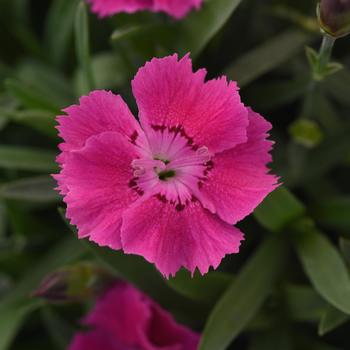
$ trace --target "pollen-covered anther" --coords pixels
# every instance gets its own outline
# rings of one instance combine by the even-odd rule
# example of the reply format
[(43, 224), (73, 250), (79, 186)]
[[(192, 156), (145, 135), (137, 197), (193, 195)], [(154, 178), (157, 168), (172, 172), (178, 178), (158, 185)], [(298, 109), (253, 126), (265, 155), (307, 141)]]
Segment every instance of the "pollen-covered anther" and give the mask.
[(135, 177), (139, 177), (145, 174), (146, 173), (146, 169), (141, 167), (134, 167), (133, 170), (134, 168), (133, 174)]

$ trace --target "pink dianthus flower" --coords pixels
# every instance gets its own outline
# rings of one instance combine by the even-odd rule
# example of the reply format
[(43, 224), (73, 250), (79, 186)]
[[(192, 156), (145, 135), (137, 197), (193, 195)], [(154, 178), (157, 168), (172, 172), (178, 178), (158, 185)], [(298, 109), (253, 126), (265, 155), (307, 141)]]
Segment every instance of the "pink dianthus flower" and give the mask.
[(86, 1), (92, 5), (92, 11), (102, 17), (110, 16), (121, 12), (132, 13), (139, 11), (146, 10), (154, 12), (164, 12), (178, 19), (182, 18), (188, 14), (188, 12), (194, 8), (199, 9), (203, 0), (88, 0)]
[(132, 82), (132, 89), (138, 105), (140, 124), (135, 119), (120, 96), (106, 91), (95, 91), (80, 99), (80, 105), (74, 105), (63, 110), (67, 115), (58, 117), (60, 135), (65, 142), (59, 145), (62, 152), (58, 158), (61, 168), (61, 173), (55, 176), (67, 207), (66, 215), (78, 229), (79, 238), (88, 238), (102, 246), (108, 246), (113, 249), (122, 249), (125, 253), (142, 255), (146, 260), (154, 263), (165, 276), (175, 274), (182, 265), (193, 273), (197, 267), (203, 275), (212, 265), (215, 269), (226, 254), (238, 253), (243, 234), (233, 225), (252, 212), (257, 205), (277, 186), (277, 178), (270, 174), (266, 165), (271, 159), (272, 142), (266, 140), (271, 125), (262, 117), (242, 104), (236, 83), (227, 81), (225, 77), (205, 82), (206, 71), (202, 69), (193, 73), (191, 60), (187, 55), (179, 61), (177, 55), (161, 58), (155, 58), (140, 69)]
[(97, 302), (94, 308), (82, 322), (87, 329), (85, 332), (81, 331), (75, 335), (68, 349), (69, 350), (132, 350), (136, 349), (143, 350), (196, 350), (199, 342), (199, 335), (186, 327), (176, 323), (171, 314), (163, 309), (156, 303), (148, 297), (130, 285), (125, 283), (118, 283), (108, 290)]

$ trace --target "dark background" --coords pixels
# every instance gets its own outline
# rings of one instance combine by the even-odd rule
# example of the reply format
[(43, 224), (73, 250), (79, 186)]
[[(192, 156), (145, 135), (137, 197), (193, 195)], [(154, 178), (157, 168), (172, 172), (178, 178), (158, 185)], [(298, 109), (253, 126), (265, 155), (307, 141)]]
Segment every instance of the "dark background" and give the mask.
[[(350, 349), (350, 280), (347, 273), (350, 260), (350, 53), (349, 38), (338, 39), (335, 45), (333, 60), (344, 64), (344, 69), (315, 83), (305, 52), (306, 45), (319, 50), (322, 38), (315, 16), (316, 1), (307, 0), (242, 0), (234, 12), (229, 0), (207, 0), (202, 10), (177, 23), (163, 14), (140, 13), (133, 15), (119, 15), (102, 21), (90, 13), (87, 30), (77, 28), (77, 0), (0, 0), (0, 350), (65, 349), (78, 325), (78, 321), (94, 301), (93, 293), (88, 293), (77, 302), (53, 303), (30, 297), (43, 277), (63, 266), (85, 262), (105, 266), (113, 273), (132, 282), (172, 312), (177, 319), (201, 332), (209, 343), (219, 339), (215, 350), (232, 341), (232, 349), (267, 350), (321, 350)], [(190, 51), (196, 68), (206, 67), (210, 78), (224, 74), (239, 83), (243, 100), (273, 123), (272, 138), (275, 142), (273, 171), (281, 177), (284, 186), (267, 199), (256, 213), (238, 224), (246, 236), (240, 255), (226, 257), (217, 272), (211, 272), (202, 279), (197, 273), (193, 281), (184, 270), (169, 281), (164, 280), (154, 268), (141, 259), (98, 248), (91, 244), (77, 241), (59, 211), (63, 206), (53, 189), (55, 185), (49, 174), (56, 172), (57, 137), (54, 118), (62, 108), (74, 103), (93, 88), (86, 78), (85, 62), (91, 63), (96, 87), (122, 94), (137, 116), (136, 106), (131, 94), (130, 81), (139, 67), (154, 56), (163, 56), (176, 52), (182, 55)], [(90, 52), (77, 52), (75, 43), (89, 32)], [(269, 245), (270, 239), (279, 241), (277, 245)], [(255, 254), (266, 247), (261, 257)]]

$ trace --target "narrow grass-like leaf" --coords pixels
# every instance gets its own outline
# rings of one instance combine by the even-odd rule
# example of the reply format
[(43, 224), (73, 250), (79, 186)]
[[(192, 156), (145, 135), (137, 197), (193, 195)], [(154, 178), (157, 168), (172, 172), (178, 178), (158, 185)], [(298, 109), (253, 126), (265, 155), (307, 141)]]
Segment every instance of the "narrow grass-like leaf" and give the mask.
[(203, 6), (201, 10), (190, 14), (186, 19), (178, 23), (175, 27), (176, 36), (179, 40), (176, 45), (176, 52), (184, 54), (190, 51), (193, 57), (197, 56), (214, 36), (224, 25), (241, 2), (243, 0), (209, 0), (203, 4)]
[(4, 350), (8, 349), (12, 341), (19, 329), (21, 325), (24, 321), (26, 316), (43, 304), (38, 300), (26, 299), (28, 300), (21, 300), (16, 302), (5, 304), (4, 303), (0, 304), (0, 350)]
[[(280, 237), (271, 237), (266, 240), (251, 259), (246, 264), (214, 308), (208, 320), (201, 338), (200, 350), (224, 350), (245, 328), (259, 310), (271, 291), (284, 263), (286, 256), (285, 246)], [(265, 268), (261, 269), (262, 265)]]
[(30, 87), (36, 91), (38, 95), (40, 95), (42, 99), (49, 101), (53, 104), (61, 108), (70, 104), (74, 98), (74, 95), (72, 85), (68, 78), (58, 70), (48, 64), (44, 64), (40, 61), (34, 60), (27, 60), (21, 64), (16, 72), (16, 76), (20, 83)]
[(87, 12), (86, 5), (82, 0), (77, 7), (75, 21), (75, 42), (77, 58), (80, 65), (84, 74), (86, 82), (86, 92), (94, 90), (95, 86), (91, 63), (89, 43), (89, 31), (88, 16)]
[(112, 43), (114, 43), (118, 41), (129, 37), (138, 33), (143, 30), (148, 29), (148, 27), (145, 28), (145, 27), (138, 25), (129, 25), (124, 27), (116, 29), (115, 29), (111, 35), (111, 39)]
[(57, 186), (54, 180), (49, 176), (36, 176), (38, 177), (33, 177), (17, 180), (0, 185), (0, 198), (7, 199), (19, 200), (23, 200), (37, 202), (54, 202), (59, 200), (60, 198), (54, 189)]
[(24, 170), (49, 172), (53, 172), (57, 170), (57, 167), (55, 163), (55, 153), (50, 151), (38, 149), (27, 147), (9, 146), (5, 145), (0, 145), (0, 168), (13, 169)]
[(42, 110), (28, 109), (21, 111), (16, 111), (6, 114), (9, 116), (10, 120), (14, 122), (19, 124), (28, 126), (38, 131), (43, 134), (48, 136), (52, 138), (57, 138), (57, 131), (55, 128), (55, 120), (56, 114), (48, 111)]
[(66, 58), (66, 53), (73, 35), (73, 27), (76, 9), (78, 0), (54, 0), (51, 5), (46, 21), (46, 27), (45, 36), (46, 42), (52, 61), (57, 65), (62, 65), (62, 64)]
[(335, 307), (346, 314), (350, 315), (350, 278), (344, 262), (339, 252), (328, 240), (323, 234), (315, 230), (312, 225), (307, 222), (300, 222), (296, 229), (299, 231), (295, 238), (296, 249), (305, 271), (314, 287), (322, 297)]
[(22, 82), (16, 81), (18, 80), (8, 79), (5, 83), (8, 92), (13, 96), (18, 99), (19, 102), (24, 106), (28, 108), (37, 109), (41, 109), (51, 111), (55, 113), (58, 113), (60, 107), (52, 101), (47, 100), (42, 94), (32, 87)]
[[(102, 52), (92, 57), (92, 61), (91, 63), (97, 89), (109, 89), (118, 87), (119, 89), (126, 82), (128, 75), (126, 68), (121, 59), (120, 56), (113, 53), (106, 52)], [(86, 86), (84, 73), (82, 70), (78, 70), (75, 78), (76, 91), (80, 94), (84, 94), (84, 90), (86, 93)]]
[(299, 30), (289, 30), (279, 35), (245, 54), (225, 70), (225, 74), (238, 82), (239, 86), (243, 87), (253, 81), (270, 71), (276, 68), (283, 63), (294, 56), (304, 48), (305, 44), (313, 37)]

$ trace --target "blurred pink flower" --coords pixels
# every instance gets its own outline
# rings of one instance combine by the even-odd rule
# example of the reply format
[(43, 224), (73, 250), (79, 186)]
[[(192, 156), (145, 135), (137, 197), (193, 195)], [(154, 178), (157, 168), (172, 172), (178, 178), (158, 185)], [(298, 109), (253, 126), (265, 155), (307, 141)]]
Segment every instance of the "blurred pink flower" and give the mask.
[(278, 186), (276, 177), (270, 174), (266, 164), (271, 161), (272, 142), (266, 140), (271, 125), (262, 117), (242, 104), (236, 83), (227, 81), (225, 77), (205, 82), (206, 71), (202, 68), (193, 74), (191, 60), (187, 55), (179, 61), (177, 55), (161, 58), (155, 58), (139, 70), (132, 83), (132, 89), (138, 105), (140, 124), (135, 119), (120, 96), (107, 91), (95, 91), (80, 99), (80, 105), (73, 105), (64, 110), (68, 115), (58, 117), (60, 135), (64, 140), (58, 160), (62, 168), (60, 174), (55, 176), (67, 207), (66, 215), (78, 229), (79, 238), (87, 237), (100, 245), (122, 250), (130, 254), (137, 254), (154, 263), (165, 276), (175, 274), (182, 265), (193, 273), (197, 267), (203, 275), (211, 266), (217, 267), (225, 254), (238, 253), (243, 234), (233, 225), (252, 212), (265, 196)]
[(176, 323), (171, 314), (163, 309), (151, 299), (130, 285), (125, 283), (117, 283), (114, 287), (110, 288), (97, 302), (94, 308), (82, 322), (87, 329), (85, 332), (81, 331), (75, 335), (68, 349), (69, 350), (132, 350), (136, 349), (143, 350), (196, 350), (199, 342), (199, 335), (186, 327)]
[(178, 19), (182, 18), (188, 14), (188, 12), (194, 8), (199, 9), (203, 0), (88, 0), (86, 1), (92, 5), (92, 11), (102, 17), (110, 16), (121, 12), (132, 13), (137, 11), (148, 10), (154, 12), (164, 12)]

